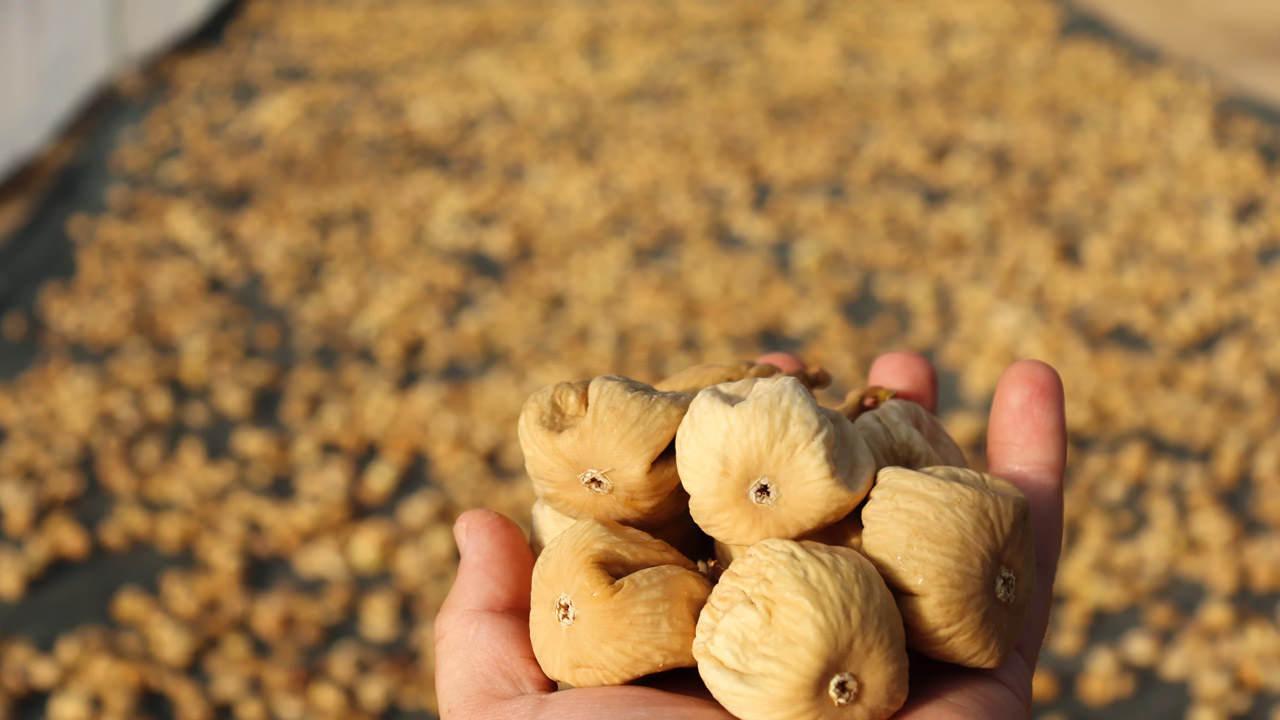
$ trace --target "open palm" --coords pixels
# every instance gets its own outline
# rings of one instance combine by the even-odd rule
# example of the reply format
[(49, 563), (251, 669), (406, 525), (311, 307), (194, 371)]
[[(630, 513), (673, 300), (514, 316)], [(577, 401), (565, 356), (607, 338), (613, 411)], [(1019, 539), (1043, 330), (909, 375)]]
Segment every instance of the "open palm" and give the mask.
[[(731, 720), (731, 716), (705, 694), (681, 689), (632, 686), (556, 691), (556, 685), (541, 671), (530, 646), (528, 620), (533, 557), (521, 530), (509, 520), (488, 510), (464, 512), (454, 529), (461, 557), (457, 579), (436, 621), (436, 686), (442, 720), (643, 720)], [(951, 720), (1030, 717), (1031, 679), (1047, 624), (1062, 532), (1062, 480), (1065, 461), (1065, 429), (1062, 383), (1053, 368), (1036, 361), (1019, 361), (1008, 368), (998, 382), (990, 416), (987, 450), (990, 472), (1016, 483), (1030, 500), (1038, 571), (1036, 591), (1022, 638), (1005, 664), (993, 670), (968, 670), (912, 656), (910, 700), (896, 717), (906, 720)], [(876, 359), (867, 383), (887, 387), (933, 410), (937, 401), (935, 371), (926, 359), (912, 353), (891, 353)], [(799, 368), (797, 359), (776, 353), (760, 359), (788, 370)]]

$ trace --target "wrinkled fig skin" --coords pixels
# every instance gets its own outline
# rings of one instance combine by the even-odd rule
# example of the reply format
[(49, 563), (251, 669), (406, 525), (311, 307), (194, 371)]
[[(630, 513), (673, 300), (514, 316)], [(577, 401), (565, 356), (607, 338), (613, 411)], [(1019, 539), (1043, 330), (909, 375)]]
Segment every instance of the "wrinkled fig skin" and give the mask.
[(747, 545), (731, 545), (717, 541), (714, 544), (716, 566), (722, 571), (731, 566), (734, 561), (744, 556), (751, 546)]
[[(807, 540), (823, 544), (860, 550), (861, 546), (862, 525), (859, 511), (855, 511), (844, 518), (831, 525), (801, 536), (798, 540)], [(744, 555), (750, 546), (732, 545), (716, 542), (714, 546), (716, 560), (721, 568), (728, 568), (733, 561)]]
[(894, 390), (878, 386), (869, 386), (869, 387), (849, 392), (842, 403), (835, 409), (851, 420), (855, 420), (864, 413), (876, 409), (895, 396)]
[(672, 392), (695, 393), (704, 388), (749, 377), (761, 377), (773, 375), (780, 371), (772, 365), (760, 365), (749, 362), (730, 364), (719, 364), (709, 363), (692, 366), (665, 378), (653, 386), (658, 390)]
[[(648, 534), (671, 545), (688, 558), (695, 559), (705, 559), (711, 557), (713, 553), (710, 539), (698, 528), (686, 511), (653, 529), (645, 529)], [(577, 519), (559, 512), (543, 501), (537, 500), (531, 508), (532, 531), (530, 543), (535, 555), (540, 553), (552, 540), (575, 523)]]
[(855, 429), (866, 441), (875, 455), (878, 467), (897, 466), (911, 468), (938, 466), (967, 467), (967, 462), (963, 452), (950, 437), (938, 419), (920, 405), (909, 400), (888, 399), (874, 409), (859, 414), (854, 422)]
[(773, 539), (757, 543), (723, 573), (699, 619), (693, 649), (700, 674), (711, 693), (730, 713), (742, 720), (884, 720), (901, 707), (908, 694), (908, 663), (902, 624), (892, 595), (869, 561), (853, 550), (807, 542)]
[(658, 526), (685, 510), (687, 499), (680, 485), (671, 443), (691, 398), (689, 394), (660, 392), (647, 385), (616, 376), (604, 376), (588, 381), (552, 385), (536, 392), (525, 402), (518, 424), (518, 433), (529, 477), (538, 497), (556, 510), (571, 517), (607, 519), (648, 527)]
[(750, 378), (703, 389), (694, 399), (676, 435), (676, 457), (681, 481), (688, 493), (690, 514), (704, 532), (723, 543), (746, 546), (770, 537), (792, 538), (833, 523), (853, 510), (867, 493), (877, 467), (872, 451), (844, 416), (819, 406), (801, 382), (791, 376)]
[[(741, 362), (729, 364), (718, 364), (712, 363), (696, 365), (676, 373), (655, 384), (656, 389), (664, 391), (694, 393), (711, 386), (748, 378), (773, 377), (783, 372), (777, 367), (766, 363)], [(797, 378), (804, 385), (811, 390), (822, 388), (830, 384), (832, 376), (820, 367), (806, 368), (788, 374)]]
[(540, 554), (543, 549), (553, 540), (576, 522), (576, 518), (566, 515), (557, 511), (545, 502), (538, 500), (533, 505), (531, 509), (531, 533), (530, 544), (535, 554)]
[(861, 550), (861, 538), (863, 529), (859, 512), (855, 511), (831, 525), (806, 534), (800, 540), (809, 540), (823, 544), (850, 548), (856, 550)]
[(649, 674), (694, 665), (691, 649), (697, 619), (710, 591), (710, 583), (687, 558), (667, 544), (640, 531), (607, 521), (579, 520), (552, 540), (539, 556), (533, 571), (530, 616), (530, 635), (535, 656), (548, 678), (577, 687), (621, 684)]
[(1001, 479), (972, 470), (950, 467), (932, 467), (917, 471), (893, 467), (882, 469), (863, 511), (863, 553), (874, 563), (898, 598), (910, 647), (930, 657), (970, 667), (994, 668), (1004, 661), (1022, 630), (1026, 612), (1034, 587), (1035, 571), (1028, 501), (1016, 487)]

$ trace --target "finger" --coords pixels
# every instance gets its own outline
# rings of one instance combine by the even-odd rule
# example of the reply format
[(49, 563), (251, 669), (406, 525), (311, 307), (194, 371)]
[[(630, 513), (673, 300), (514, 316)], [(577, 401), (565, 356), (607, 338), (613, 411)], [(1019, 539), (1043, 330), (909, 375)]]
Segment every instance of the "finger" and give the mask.
[(1024, 360), (1011, 365), (1002, 375), (997, 385), (989, 422), (987, 455), (991, 473), (1015, 483), (1028, 498), (1035, 541), (1037, 579), (1026, 632), (1018, 648), (1030, 666), (1034, 667), (1043, 640), (1052, 601), (1052, 587), (1062, 540), (1063, 514), (1063, 478), (1066, 456), (1066, 432), (1063, 385), (1056, 371), (1040, 361)]
[(1029, 716), (1030, 700), (1030, 674), (1016, 672), (1008, 663), (995, 671), (978, 670), (946, 664), (914, 654), (910, 656), (909, 677), (910, 695), (904, 707), (894, 716), (894, 720), (985, 720), (991, 718), (1024, 718)]
[(454, 527), (461, 558), (456, 580), (435, 621), (436, 685), (442, 719), (464, 718), (484, 703), (553, 690), (554, 686), (541, 670), (531, 648), (528, 624), (530, 583), (534, 559), (522, 532), (509, 519), (488, 510), (473, 510), (461, 515)]
[(756, 359), (756, 363), (771, 365), (778, 368), (784, 373), (792, 373), (802, 371), (805, 367), (805, 363), (799, 358), (791, 353), (781, 352), (771, 352), (760, 356)]
[(521, 529), (501, 514), (481, 509), (464, 512), (455, 522), (454, 533), (460, 555), (459, 571), (453, 587), (442, 608), (442, 612), (460, 610), (505, 613), (528, 613), (533, 556)]
[(889, 388), (900, 396), (918, 403), (931, 412), (936, 411), (937, 399), (937, 382), (935, 370), (929, 360), (916, 353), (900, 351), (882, 354), (873, 362), (868, 379), (869, 385)]
[(656, 718), (678, 718), (682, 720), (734, 720), (715, 700), (689, 697), (646, 687), (624, 686), (618, 687), (574, 689), (530, 699), (523, 703), (526, 714), (509, 713), (503, 717), (553, 717), (562, 720), (598, 720), (605, 717), (611, 720), (652, 720)]

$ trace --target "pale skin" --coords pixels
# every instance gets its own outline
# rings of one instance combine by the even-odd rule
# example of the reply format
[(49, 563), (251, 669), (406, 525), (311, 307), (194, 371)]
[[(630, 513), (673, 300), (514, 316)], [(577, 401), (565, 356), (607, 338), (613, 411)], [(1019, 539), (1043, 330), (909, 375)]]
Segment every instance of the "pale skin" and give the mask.
[[(733, 720), (713, 700), (691, 688), (631, 686), (556, 691), (556, 684), (543, 674), (530, 647), (528, 620), (531, 571), (534, 560), (522, 531), (507, 518), (487, 510), (472, 510), (459, 517), (454, 530), (461, 557), (457, 579), (436, 620), (436, 687), (442, 720)], [(895, 717), (901, 720), (956, 720), (1030, 717), (1031, 680), (1046, 630), (1062, 534), (1062, 486), (1066, 449), (1062, 382), (1052, 366), (1026, 359), (1010, 366), (1001, 376), (993, 400), (986, 443), (989, 471), (1018, 485), (1030, 500), (1036, 538), (1037, 588), (1024, 631), (1015, 651), (1001, 667), (986, 672), (929, 662), (913, 655), (909, 703)], [(886, 387), (933, 410), (937, 401), (936, 373), (928, 361), (915, 353), (895, 352), (878, 357), (870, 370), (868, 384)], [(788, 371), (802, 368), (799, 360), (787, 354), (771, 353), (758, 359)]]

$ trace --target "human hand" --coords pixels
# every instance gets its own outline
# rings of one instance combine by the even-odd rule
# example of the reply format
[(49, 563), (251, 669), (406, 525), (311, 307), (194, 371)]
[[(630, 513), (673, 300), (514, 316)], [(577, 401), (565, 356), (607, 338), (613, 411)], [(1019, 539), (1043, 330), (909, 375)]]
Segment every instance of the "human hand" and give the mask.
[[(529, 641), (528, 614), (533, 555), (521, 530), (509, 520), (491, 511), (475, 510), (460, 515), (454, 530), (461, 557), (457, 579), (435, 622), (436, 688), (442, 720), (532, 720), (551, 717), (561, 720), (732, 720), (704, 691), (664, 685), (665, 689), (636, 685), (556, 691), (556, 685), (541, 672)], [(1021, 361), (1010, 366), (999, 379), (990, 416), (987, 447), (989, 471), (1018, 485), (1030, 500), (1037, 565), (1037, 584), (1023, 636), (1005, 663), (994, 670), (970, 670), (911, 655), (910, 700), (897, 716), (902, 720), (955, 720), (1029, 717), (1032, 676), (1047, 625), (1062, 532), (1062, 483), (1066, 451), (1062, 383), (1053, 368), (1036, 361)], [(867, 384), (887, 387), (933, 411), (937, 405), (936, 372), (925, 358), (909, 353), (889, 353), (875, 360)], [(794, 357), (776, 352), (759, 359), (788, 371), (802, 367)]]

